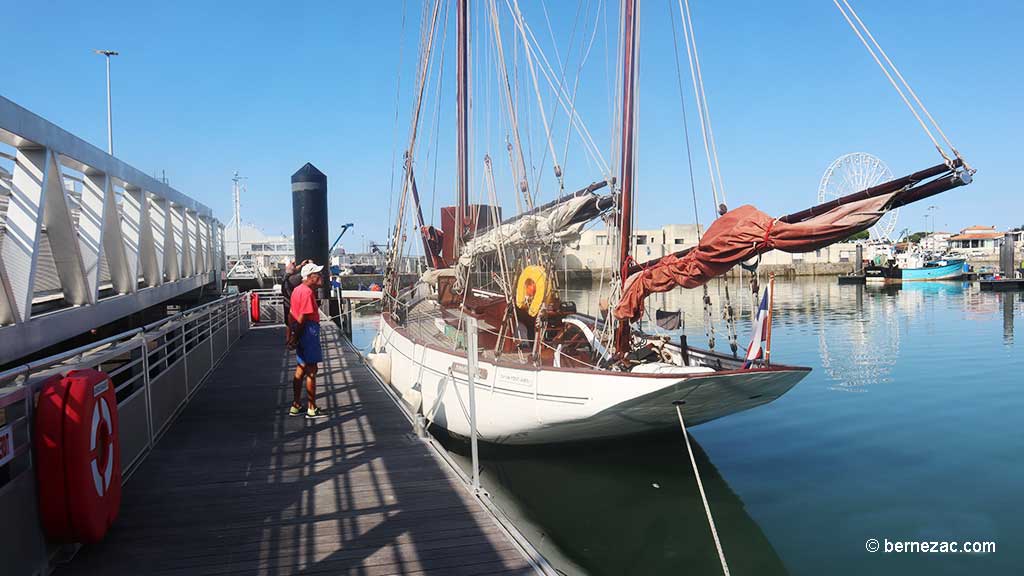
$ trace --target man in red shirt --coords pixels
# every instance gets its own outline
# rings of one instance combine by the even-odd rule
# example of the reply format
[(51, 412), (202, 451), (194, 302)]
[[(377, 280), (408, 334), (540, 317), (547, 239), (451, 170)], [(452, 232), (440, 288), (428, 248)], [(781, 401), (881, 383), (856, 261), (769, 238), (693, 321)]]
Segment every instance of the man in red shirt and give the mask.
[(288, 414), (295, 417), (302, 413), (301, 400), (302, 383), (304, 378), (308, 401), (306, 417), (310, 419), (324, 417), (315, 402), (318, 363), (322, 361), (322, 351), (320, 341), (319, 311), (313, 291), (322, 284), (322, 266), (309, 262), (302, 266), (301, 271), (302, 283), (295, 287), (290, 297), (290, 313), (293, 332), (292, 336), (297, 342), (296, 348), (297, 366), (293, 381), (293, 401)]

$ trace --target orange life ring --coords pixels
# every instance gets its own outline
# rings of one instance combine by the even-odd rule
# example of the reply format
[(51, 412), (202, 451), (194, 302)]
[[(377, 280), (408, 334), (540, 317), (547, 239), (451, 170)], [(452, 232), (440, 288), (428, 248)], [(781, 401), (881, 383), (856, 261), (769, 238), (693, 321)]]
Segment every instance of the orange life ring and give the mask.
[(526, 308), (528, 315), (535, 318), (540, 311), (547, 297), (548, 278), (544, 268), (540, 266), (532, 265), (524, 268), (518, 279), (515, 295), (515, 304), (517, 308)]
[(114, 384), (105, 373), (88, 369), (71, 371), (65, 376), (56, 375), (43, 383), (36, 408), (34, 437), (40, 513), (43, 528), (52, 541), (94, 543), (103, 538), (119, 512), (122, 484), (117, 406)]
[(257, 293), (251, 292), (250, 295), (250, 308), (251, 320), (253, 324), (259, 323), (260, 318), (260, 307), (259, 296)]

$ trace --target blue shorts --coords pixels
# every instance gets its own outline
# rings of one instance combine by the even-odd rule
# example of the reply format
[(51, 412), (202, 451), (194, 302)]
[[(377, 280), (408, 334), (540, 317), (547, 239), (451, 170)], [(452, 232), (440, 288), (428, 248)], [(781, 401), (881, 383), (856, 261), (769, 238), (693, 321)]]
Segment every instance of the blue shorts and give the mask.
[(297, 363), (300, 365), (313, 364), (321, 362), (323, 358), (322, 350), (320, 340), (320, 327), (319, 323), (307, 322), (304, 326), (303, 332), (299, 339), (296, 351)]

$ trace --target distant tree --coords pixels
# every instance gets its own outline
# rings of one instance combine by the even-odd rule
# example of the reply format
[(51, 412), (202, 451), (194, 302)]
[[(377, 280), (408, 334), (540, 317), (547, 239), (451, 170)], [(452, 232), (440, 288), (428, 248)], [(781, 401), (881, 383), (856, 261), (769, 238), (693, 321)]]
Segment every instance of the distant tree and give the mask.
[(921, 231), (913, 233), (907, 236), (906, 240), (911, 243), (919, 243), (921, 239), (929, 234), (928, 232)]
[(863, 230), (852, 235), (848, 237), (843, 241), (850, 242), (858, 240), (865, 240), (869, 239), (870, 235), (867, 230)]

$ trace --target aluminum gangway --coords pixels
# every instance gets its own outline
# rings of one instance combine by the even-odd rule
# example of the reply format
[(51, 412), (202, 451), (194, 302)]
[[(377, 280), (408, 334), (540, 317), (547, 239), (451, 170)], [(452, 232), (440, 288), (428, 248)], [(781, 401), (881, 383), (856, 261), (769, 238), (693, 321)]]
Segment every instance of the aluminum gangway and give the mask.
[(114, 385), (117, 401), (122, 472), (126, 482), (170, 427), (173, 421), (195, 395), (200, 385), (250, 327), (249, 294), (239, 294), (224, 297), (140, 328), (5, 371), (0, 374), (0, 437), (12, 439), (10, 457), (0, 467), (0, 574), (15, 576), (47, 574), (57, 561), (75, 551), (75, 547), (60, 546), (47, 542), (40, 523), (37, 496), (37, 481), (32, 444), (35, 408), (40, 385), (52, 375), (77, 369), (92, 368), (108, 373)]
[(0, 346), (0, 367), (103, 325), (203, 287), (216, 292), (224, 269), (223, 226), (206, 206), (16, 104), (0, 96)]

